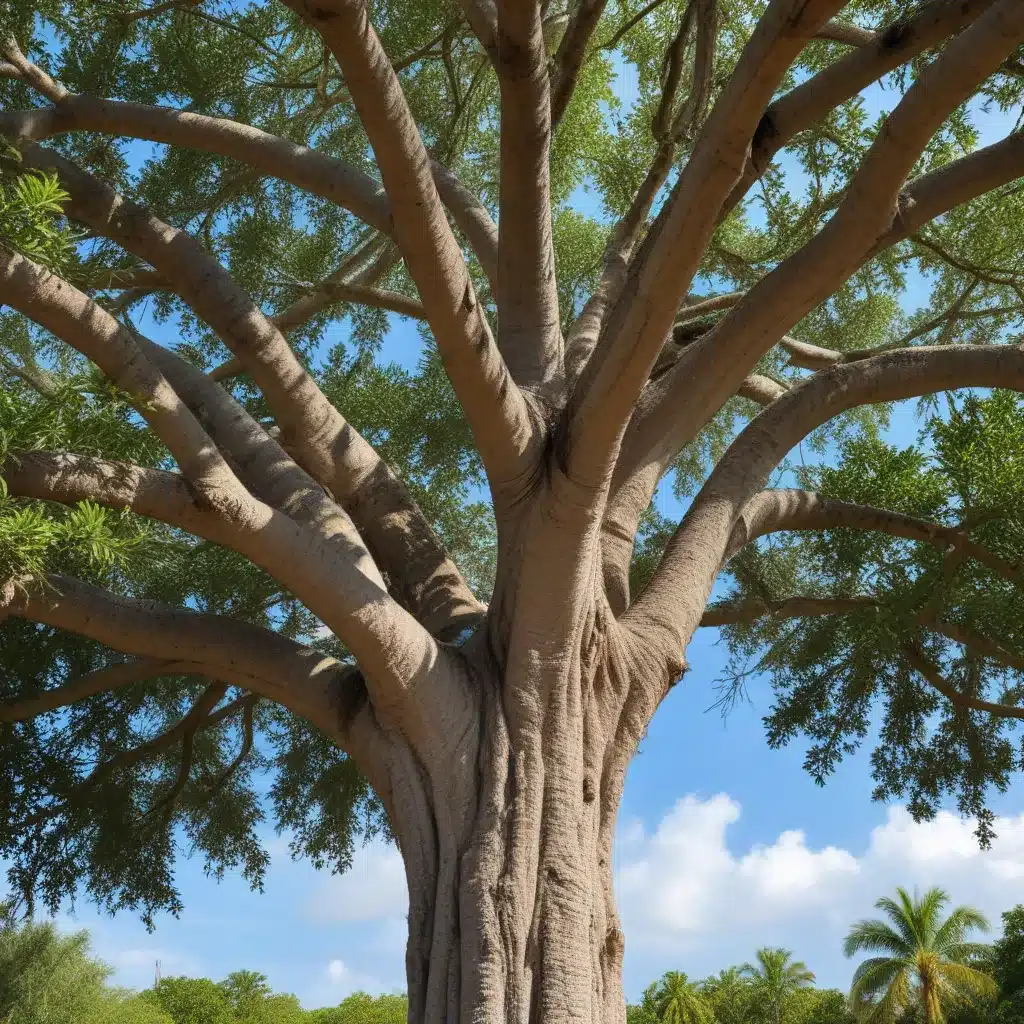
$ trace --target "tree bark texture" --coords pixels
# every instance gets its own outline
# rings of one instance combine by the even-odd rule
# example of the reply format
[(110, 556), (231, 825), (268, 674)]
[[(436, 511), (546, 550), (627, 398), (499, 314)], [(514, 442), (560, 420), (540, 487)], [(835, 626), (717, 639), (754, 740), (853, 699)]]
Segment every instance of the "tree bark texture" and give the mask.
[(665, 693), (680, 669), (651, 658), (641, 639), (618, 626), (601, 598), (578, 636), (553, 665), (510, 670), (521, 659), (510, 653), (503, 668), (485, 642), (474, 643), (463, 653), (468, 709), (459, 715), (458, 740), (433, 772), (395, 741), (395, 759), (386, 766), (389, 812), (406, 865), (410, 902), (407, 962), (411, 1021), (540, 1022), (544, 1021), (617, 1022), (623, 1020), (622, 963), (624, 940), (615, 905), (612, 874), (613, 835), (625, 774), (646, 720), (645, 710), (627, 699), (634, 675), (656, 683), (653, 694)]

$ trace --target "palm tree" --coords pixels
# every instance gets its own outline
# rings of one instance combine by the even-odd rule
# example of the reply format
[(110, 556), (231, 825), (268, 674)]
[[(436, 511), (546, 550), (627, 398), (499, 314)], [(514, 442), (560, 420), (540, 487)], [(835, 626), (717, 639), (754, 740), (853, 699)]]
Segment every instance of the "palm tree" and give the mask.
[(653, 993), (653, 1009), (660, 1024), (711, 1024), (713, 1018), (706, 1000), (695, 984), (690, 982), (686, 974), (678, 971), (669, 971), (663, 977)]
[(843, 945), (847, 958), (863, 951), (883, 953), (862, 962), (855, 972), (850, 997), (853, 1011), (878, 1024), (885, 1024), (916, 1005), (921, 1010), (925, 1024), (943, 1024), (945, 1007), (965, 1002), (971, 996), (993, 996), (998, 986), (981, 967), (985, 963), (991, 947), (965, 939), (971, 931), (988, 931), (989, 924), (980, 911), (968, 906), (958, 906), (943, 920), (942, 913), (950, 898), (945, 891), (934, 886), (918, 899), (899, 887), (896, 899), (882, 898), (875, 904), (890, 920), (862, 920), (853, 926)]
[(739, 973), (750, 980), (752, 998), (760, 1007), (765, 1019), (772, 1024), (781, 1024), (785, 1004), (794, 993), (812, 985), (815, 977), (802, 961), (791, 961), (791, 951), (780, 948), (762, 948), (756, 952), (756, 964), (744, 964)]
[(746, 1020), (751, 984), (749, 980), (742, 975), (739, 967), (731, 966), (704, 980), (701, 985), (701, 990), (708, 1002), (716, 1024), (742, 1024)]

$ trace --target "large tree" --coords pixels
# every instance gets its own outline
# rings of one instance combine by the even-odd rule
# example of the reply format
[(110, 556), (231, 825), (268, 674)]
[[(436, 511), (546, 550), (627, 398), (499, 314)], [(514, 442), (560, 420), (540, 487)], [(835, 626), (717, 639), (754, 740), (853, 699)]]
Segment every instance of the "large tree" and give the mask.
[[(1021, 760), (1010, 729), (1023, 715), (1020, 583), (1024, 353), (1011, 332), (1022, 311), (1024, 136), (1016, 133), (978, 149), (978, 112), (1015, 110), (1022, 97), (1024, 6), (1019, 0), (656, 0), (652, 2), (448, 0), (167, 0), (6, 0), (0, 131), (6, 138), (1, 265), (3, 501), (0, 522), (3, 710), (0, 845), (14, 888), (54, 906), (79, 887), (110, 909), (178, 910), (172, 860), (183, 846), (259, 882), (267, 862), (258, 827), (269, 809), (299, 855), (342, 869), (360, 832), (390, 830), (405, 860), (410, 900), (407, 968), (412, 1022), (621, 1022), (623, 937), (613, 898), (612, 840), (625, 772), (656, 709), (685, 671), (687, 644), (701, 625), (727, 627), (741, 685), (748, 655), (777, 678), (770, 741), (810, 734), (809, 768), (820, 779), (876, 725), (878, 796), (906, 798), (918, 818), (952, 795), (990, 837), (986, 792), (1006, 786)], [(921, 445), (897, 452), (878, 433), (889, 403), (950, 390), (998, 388), (932, 407)], [(423, 360), (401, 369), (376, 355), (391, 312), (420, 325)], [(693, 499), (678, 527), (651, 509), (660, 480)], [(823, 467), (776, 473), (804, 442), (833, 445)], [(924, 299), (900, 305), (907, 281)], [(728, 593), (707, 606), (721, 573)]]
[(999, 996), (995, 1009), (995, 1018), (1002, 1024), (1020, 1024), (1024, 1019), (1024, 905), (1020, 904), (1002, 914), (1003, 931), (999, 939), (993, 944), (992, 973), (1000, 989)]

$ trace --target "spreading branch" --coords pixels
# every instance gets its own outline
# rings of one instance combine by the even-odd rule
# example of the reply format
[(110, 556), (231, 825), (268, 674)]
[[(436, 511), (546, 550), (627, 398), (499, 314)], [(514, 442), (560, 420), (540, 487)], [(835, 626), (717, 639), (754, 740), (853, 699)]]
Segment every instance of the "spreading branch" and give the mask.
[(87, 699), (100, 693), (113, 691), (143, 681), (166, 676), (181, 676), (202, 673), (202, 666), (195, 662), (154, 659), (140, 659), (106, 666), (85, 674), (70, 682), (42, 692), (37, 696), (13, 703), (0, 705), (0, 722), (17, 722), (36, 717)]
[(538, 438), (525, 399), (512, 379), (498, 350), (474, 291), (461, 251), (449, 227), (432, 177), (429, 159), (393, 69), (371, 25), (365, 5), (355, 0), (331, 0), (325, 3), (291, 0), (291, 6), (321, 33), (341, 67), (374, 152), (391, 205), (395, 235), (409, 271), (416, 284), (447, 373), (473, 431), (483, 462), (496, 486), (514, 481), (528, 468), (526, 457)]
[(876, 41), (878, 33), (872, 30), (863, 28), (854, 24), (833, 19), (826, 23), (818, 32), (818, 38), (834, 41), (857, 47), (867, 46)]
[[(219, 338), (243, 364), (264, 395), (282, 429), (300, 445), (302, 462), (315, 478), (337, 492), (337, 478), (351, 478), (373, 458), (372, 449), (329, 402), (276, 327), (228, 272), (188, 234), (169, 226), (144, 209), (126, 200), (103, 182), (43, 147), (26, 143), (23, 148), (24, 164), (57, 172), (70, 195), (67, 212), (153, 265), (171, 280), (175, 290), (217, 333)], [(328, 528), (356, 550), (360, 542), (345, 517), (335, 515)], [(372, 576), (374, 571), (366, 558), (361, 570)]]
[[(412, 522), (415, 507), (404, 488), (369, 445), (324, 396), (281, 335), (224, 269), (186, 234), (169, 227), (140, 208), (128, 203), (100, 182), (39, 147), (26, 146), (26, 161), (58, 170), (72, 195), (69, 213), (112, 236), (174, 279), (177, 289), (241, 359), (261, 389), (303, 465), (328, 487), (346, 509), (363, 502), (369, 516), (392, 513), (388, 526), (374, 528), (379, 537), (397, 524), (410, 527), (422, 536), (430, 533), (429, 526)], [(377, 589), (383, 585), (375, 564), (348, 517), (316, 491), (304, 486), (289, 498), (304, 520), (357, 565), (358, 573)], [(401, 566), (401, 558), (409, 559), (408, 549), (390, 560), (409, 579), (411, 568), (422, 572), (411, 584), (425, 592), (441, 573), (450, 579), (449, 559), (436, 557), (437, 541), (416, 553), (414, 566)], [(449, 607), (435, 592), (431, 600), (433, 617)], [(430, 624), (443, 632), (450, 624), (434, 621)], [(455, 603), (465, 604), (465, 584)]]
[(147, 7), (142, 7), (134, 11), (126, 11), (116, 15), (116, 19), (123, 24), (127, 25), (137, 21), (155, 17), (166, 12), (183, 10), (199, 5), (203, 0), (167, 0)]
[(499, 256), (497, 300), (501, 351), (514, 379), (522, 386), (536, 388), (560, 384), (562, 377), (562, 348), (554, 258), (549, 171), (552, 124), (547, 54), (543, 34), (541, 4), (519, 0), (498, 0), (499, 29), (496, 65), (501, 94), (501, 122), (499, 192)]
[[(819, 234), (751, 288), (707, 334), (686, 349), (674, 367), (641, 400), (625, 442), (619, 474), (651, 458), (668, 460), (698, 433), (756, 363), (796, 323), (874, 255), (920, 228), (920, 216), (932, 216), (990, 190), (997, 175), (1005, 182), (1024, 173), (1024, 147), (1012, 140), (964, 158), (903, 188), (904, 179), (940, 122), (992, 72), (1005, 54), (1024, 38), (1024, 7), (999, 2), (958, 37), (922, 73), (891, 114), (853, 178), (842, 203)], [(682, 404), (675, 395), (700, 396)]]
[(146, 816), (162, 811), (169, 816), (173, 812), (174, 804), (187, 785), (193, 764), (196, 734), (204, 728), (214, 707), (223, 697), (227, 688), (222, 685), (208, 687), (179, 724), (162, 737), (161, 747), (180, 738), (182, 745), (181, 757), (177, 774), (174, 782), (167, 793), (146, 810)]
[[(859, 362), (837, 365), (824, 369), (771, 404), (741, 432), (711, 474), (670, 541), (662, 561), (647, 588), (625, 616), (643, 627), (663, 633), (683, 648), (699, 621), (712, 585), (731, 546), (737, 521), (783, 457), (811, 431), (843, 411), (863, 404), (887, 402), (955, 388), (999, 386), (1024, 391), (1024, 353), (1017, 345), (920, 347), (885, 353)], [(679, 584), (682, 579), (689, 581), (685, 589)]]
[(252, 497), (238, 481), (221, 454), (189, 410), (159, 371), (146, 359), (128, 331), (78, 291), (22, 257), (0, 251), (0, 297), (64, 339), (73, 342), (119, 386), (136, 398), (139, 410), (172, 451), (192, 487), (191, 504), (213, 512), (215, 520), (183, 510), (203, 536), (232, 547), (275, 576), (341, 637), (361, 664), (382, 707), (402, 707), (412, 683), (437, 662), (437, 647), (425, 629), (388, 595), (375, 564), (346, 516), (347, 531), (320, 539), (282, 513)]
[[(0, 134), (13, 138), (40, 142), (56, 135), (84, 131), (127, 137), (211, 153), (234, 160), (265, 176), (276, 178), (342, 207), (384, 234), (393, 235), (392, 213), (388, 197), (377, 181), (362, 171), (324, 153), (233, 120), (171, 108), (64, 93), (53, 107), (0, 112)], [(479, 210), (470, 201), (468, 191), (453, 174), (435, 163), (442, 194), (452, 199), (454, 216), (461, 227), (470, 210), (478, 218)], [(484, 234), (467, 231), (467, 239), (471, 245), (483, 243)], [(492, 257), (491, 251), (477, 254), (484, 266)]]
[(431, 158), (431, 168), (434, 181), (441, 198), (459, 229), (465, 237), (478, 261), (488, 281), (493, 294), (497, 294), (498, 276), (498, 229), (489, 212), (480, 199), (463, 184), (454, 173)]
[(573, 94), (587, 51), (587, 46), (597, 27), (606, 6), (606, 0), (583, 0), (574, 7), (554, 57), (554, 69), (550, 102), (550, 119), (553, 127), (559, 124)]
[(486, 53), (493, 59), (497, 44), (498, 21), (496, 8), (493, 0), (459, 0), (459, 4), (462, 9), (471, 29)]
[[(404, 484), (368, 443), (361, 451), (354, 446), (347, 451), (354, 461), (351, 475), (339, 473), (330, 481), (337, 498), (342, 501), (377, 563), (387, 572), (392, 595), (438, 639), (451, 639), (468, 626), (478, 622), (485, 609), (472, 592)], [(253, 493), (301, 522), (330, 523), (338, 511), (320, 488), (238, 403), (206, 375), (170, 351), (140, 337), (139, 344), (191, 408), (220, 447), (229, 455)]]
[(676, 143), (669, 137), (661, 143), (644, 179), (630, 206), (611, 231), (603, 257), (603, 270), (597, 285), (570, 329), (566, 341), (566, 373), (571, 386), (575, 386), (589, 362), (596, 346), (607, 315), (621, 295), (627, 279), (630, 257), (646, 223), (656, 196), (666, 181), (677, 152)]
[(763, 406), (769, 405), (780, 397), (785, 394), (788, 389), (786, 386), (771, 378), (761, 374), (749, 374), (741, 383), (737, 392), (739, 396), (753, 401)]
[(935, 689), (961, 710), (976, 710), (1002, 718), (1024, 719), (1024, 708), (986, 701), (963, 693), (945, 679), (937, 667), (926, 656), (917, 644), (909, 642), (904, 645), (904, 651), (910, 665)]
[(892, 511), (829, 498), (812, 491), (793, 489), (768, 489), (757, 494), (745, 505), (736, 522), (725, 556), (729, 559), (744, 546), (769, 533), (788, 531), (813, 531), (837, 529), (852, 529), (885, 533), (891, 536), (924, 543), (950, 551), (955, 551), (984, 565), (994, 573), (1014, 584), (1024, 584), (1024, 568), (1005, 561), (971, 539), (969, 530), (963, 526), (950, 526)]
[(207, 677), (260, 694), (279, 703), (331, 733), (337, 735), (339, 727), (337, 712), (342, 695), (336, 689), (343, 667), (338, 662), (279, 634), (232, 618), (200, 613), (155, 602), (116, 595), (67, 576), (51, 576), (42, 584), (27, 585), (13, 600), (8, 613), (93, 639), (116, 651), (143, 659), (156, 659), (169, 663), (201, 664)]
[[(318, 284), (308, 283), (308, 292), (281, 313), (268, 318), (269, 322), (281, 332), (289, 332), (297, 329), (328, 307), (337, 303), (347, 303), (360, 304), (390, 311), (417, 320), (425, 319), (425, 312), (421, 303), (400, 293), (327, 278)], [(220, 382), (245, 373), (245, 363), (236, 357), (211, 370), (211, 377)]]
[(0, 37), (0, 52), (6, 59), (5, 77), (16, 78), (54, 103), (63, 102), (69, 95), (68, 90), (59, 82), (52, 78), (49, 74), (26, 58), (13, 35), (5, 31)]
[(227, 687), (222, 684), (212, 684), (206, 688), (193, 704), (188, 713), (170, 729), (133, 748), (124, 751), (101, 763), (83, 780), (77, 784), (69, 797), (68, 801), (50, 805), (26, 821), (24, 826), (29, 827), (56, 816), (66, 809), (68, 803), (77, 800), (94, 788), (123, 770), (162, 753), (181, 740), (184, 746), (183, 765), (185, 769), (184, 781), (180, 779), (172, 791), (175, 799), (187, 780), (187, 773), (191, 766), (192, 745), (196, 731), (205, 726), (210, 713), (225, 694)]
[[(635, 258), (626, 283), (603, 328), (603, 336), (583, 375), (570, 429), (573, 446), (570, 471), (573, 478), (591, 486), (606, 485), (621, 434), (673, 322), (677, 308), (690, 285), (730, 187), (743, 172), (748, 143), (767, 104), (792, 61), (818, 28), (842, 5), (832, 0), (814, 0), (797, 5), (785, 0), (775, 0), (762, 16), (727, 86), (723, 90), (664, 209)], [(746, 370), (730, 389), (735, 391)]]
[(836, 61), (771, 104), (764, 113), (753, 141), (744, 172), (723, 207), (723, 213), (733, 209), (767, 168), (774, 156), (800, 132), (820, 123), (836, 107), (856, 96), (867, 86), (968, 26), (993, 4), (992, 0), (933, 0), (922, 6), (912, 18), (897, 20), (877, 33), (874, 39)]
[(128, 331), (84, 294), (29, 259), (0, 247), (0, 299), (49, 330), (96, 364), (114, 384), (133, 397), (137, 409), (168, 448), (189, 480), (213, 494), (220, 492), (235, 496), (238, 489), (233, 476), (199, 424), (159, 372), (145, 359)]
[(38, 141), (69, 132), (86, 131), (122, 136), (212, 153), (241, 162), (266, 176), (278, 178), (347, 209), (368, 224), (385, 233), (391, 233), (391, 212), (383, 189), (370, 176), (327, 155), (235, 121), (171, 108), (124, 102), (76, 94), (51, 107), (0, 113), (0, 132), (14, 138)]
[(232, 761), (210, 784), (209, 789), (211, 794), (223, 788), (239, 769), (251, 752), (254, 745), (254, 718), (255, 710), (259, 701), (255, 695), (247, 695), (243, 707), (243, 739), (238, 753)]
[(958, 159), (914, 180), (903, 192), (898, 214), (889, 228), (872, 247), (871, 256), (918, 233), (930, 221), (956, 207), (997, 189), (1024, 176), (1024, 132), (1014, 132), (1005, 139)]
[(709, 605), (698, 625), (703, 628), (718, 627), (752, 622), (762, 618), (784, 619), (854, 614), (879, 607), (879, 602), (870, 597), (834, 598), (824, 598), (795, 596), (775, 601), (758, 600), (724, 601)]
[[(836, 598), (790, 597), (775, 602), (755, 601), (726, 601), (710, 605), (700, 621), (700, 627), (716, 627), (753, 622), (766, 617), (781, 619), (854, 614), (881, 608), (883, 603), (870, 597)], [(916, 642), (908, 641), (903, 644), (903, 651), (910, 665), (932, 686), (958, 708), (981, 711), (999, 718), (1024, 719), (1024, 707), (984, 700), (964, 694), (943, 677), (937, 666), (930, 661)], [(918, 621), (967, 649), (983, 655), (1018, 671), (1024, 671), (1024, 660), (977, 633), (949, 622), (929, 620), (918, 617)]]

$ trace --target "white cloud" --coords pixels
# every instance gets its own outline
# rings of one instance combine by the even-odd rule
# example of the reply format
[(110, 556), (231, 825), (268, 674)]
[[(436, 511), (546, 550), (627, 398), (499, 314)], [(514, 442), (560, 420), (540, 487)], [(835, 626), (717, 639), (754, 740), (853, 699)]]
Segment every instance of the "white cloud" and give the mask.
[(327, 967), (326, 974), (329, 981), (329, 995), (326, 1002), (338, 1002), (354, 992), (362, 991), (374, 994), (389, 990), (387, 986), (373, 976), (367, 975), (354, 970), (341, 959), (337, 958), (331, 960)]
[(740, 806), (726, 795), (718, 795), (704, 802), (690, 795), (678, 801), (649, 838), (634, 828), (620, 845), (622, 853), (617, 885), (619, 902), (627, 922), (627, 940), (635, 943), (664, 942), (727, 927), (742, 927), (803, 907), (820, 905), (831, 896), (834, 882), (858, 874), (857, 860), (847, 852), (831, 846), (819, 851), (810, 850), (801, 831), (784, 831), (771, 846), (756, 846), (739, 858), (728, 849), (725, 832), (740, 816)]
[(343, 961), (339, 959), (335, 959), (330, 962), (328, 966), (328, 974), (332, 982), (336, 984), (340, 983), (349, 972)]
[(671, 966), (699, 975), (748, 959), (758, 946), (779, 944), (793, 949), (819, 973), (820, 982), (846, 987), (851, 967), (841, 956), (841, 940), (853, 919), (873, 915), (873, 901), (899, 886), (912, 887), (944, 886), (955, 902), (977, 905), (998, 925), (999, 913), (1024, 895), (1024, 815), (996, 820), (997, 838), (990, 851), (981, 851), (973, 834), (974, 823), (943, 812), (932, 822), (915, 824), (903, 808), (890, 808), (885, 822), (871, 831), (866, 848), (856, 852), (829, 846), (814, 850), (800, 830), (783, 831), (773, 843), (738, 852), (728, 848), (728, 828), (740, 818), (740, 805), (724, 794), (703, 801), (690, 795), (679, 800), (651, 834), (630, 822), (619, 833), (617, 888), (627, 944), (627, 987), (631, 992)]
[(355, 851), (351, 868), (343, 874), (331, 876), (318, 885), (308, 906), (309, 916), (317, 922), (378, 922), (387, 925), (400, 918), (404, 923), (408, 905), (407, 889), (402, 859), (396, 847), (374, 840)]

